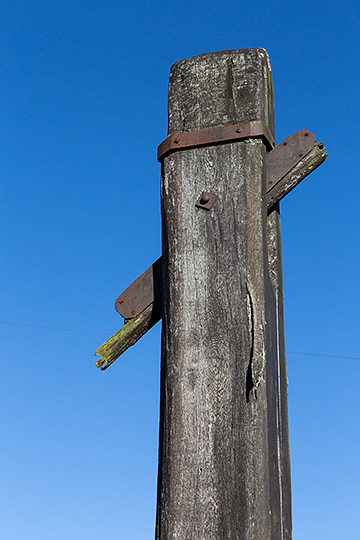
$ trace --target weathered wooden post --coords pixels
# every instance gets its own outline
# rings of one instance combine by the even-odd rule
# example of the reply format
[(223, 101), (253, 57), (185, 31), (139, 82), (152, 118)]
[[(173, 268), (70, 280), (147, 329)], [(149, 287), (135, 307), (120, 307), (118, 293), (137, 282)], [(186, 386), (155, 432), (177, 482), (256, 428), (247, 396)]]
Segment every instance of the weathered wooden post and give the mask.
[[(281, 260), (279, 216), (277, 208), (267, 217), (266, 194), (266, 154), (273, 144), (274, 112), (272, 78), (268, 57), (264, 49), (247, 49), (206, 54), (176, 63), (171, 70), (169, 89), (169, 135), (193, 132), (243, 124), (245, 137), (235, 142), (227, 142), (221, 129), (210, 131), (210, 144), (204, 139), (204, 146), (187, 148), (180, 135), (173, 137), (171, 151), (179, 144), (180, 150), (164, 153), (162, 169), (163, 271), (163, 307), (160, 443), (156, 539), (161, 540), (274, 540), (291, 539), (290, 475), (283, 323)], [(248, 122), (256, 122), (261, 129), (246, 132)], [(215, 204), (211, 207), (212, 195), (216, 196)]]
[(325, 160), (328, 154), (312, 133), (304, 129), (288, 137), (274, 149), (274, 109), (271, 70), (266, 52), (262, 49), (246, 49), (206, 54), (179, 62), (171, 70), (169, 90), (169, 135), (158, 148), (158, 158), (162, 163), (163, 255), (116, 299), (115, 308), (125, 319), (125, 325), (96, 350), (97, 366), (103, 371), (163, 317), (161, 384), (159, 466), (156, 540), (291, 540), (291, 504), (286, 372), (283, 319), (283, 297), (279, 201)]

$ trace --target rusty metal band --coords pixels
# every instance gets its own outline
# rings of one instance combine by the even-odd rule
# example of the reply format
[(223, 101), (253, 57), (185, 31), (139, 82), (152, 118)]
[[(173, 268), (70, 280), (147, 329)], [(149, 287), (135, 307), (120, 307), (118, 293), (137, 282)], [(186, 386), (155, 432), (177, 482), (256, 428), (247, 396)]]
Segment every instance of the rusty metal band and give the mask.
[(161, 162), (166, 156), (175, 151), (186, 149), (239, 141), (251, 138), (261, 138), (264, 142), (269, 152), (275, 147), (275, 140), (268, 126), (263, 121), (255, 120), (250, 122), (201, 130), (197, 131), (174, 134), (167, 137), (158, 147), (158, 161)]

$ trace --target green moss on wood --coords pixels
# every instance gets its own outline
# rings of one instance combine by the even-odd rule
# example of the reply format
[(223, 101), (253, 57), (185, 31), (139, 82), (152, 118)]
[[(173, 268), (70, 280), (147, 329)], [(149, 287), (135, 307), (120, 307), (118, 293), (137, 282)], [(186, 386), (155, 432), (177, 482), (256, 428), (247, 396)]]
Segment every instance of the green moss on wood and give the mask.
[(161, 303), (158, 301), (148, 307), (137, 317), (128, 321), (123, 327), (104, 343), (94, 352), (95, 356), (102, 357), (96, 362), (96, 366), (102, 370), (106, 369), (122, 354), (131, 346), (135, 344), (153, 325), (161, 319)]

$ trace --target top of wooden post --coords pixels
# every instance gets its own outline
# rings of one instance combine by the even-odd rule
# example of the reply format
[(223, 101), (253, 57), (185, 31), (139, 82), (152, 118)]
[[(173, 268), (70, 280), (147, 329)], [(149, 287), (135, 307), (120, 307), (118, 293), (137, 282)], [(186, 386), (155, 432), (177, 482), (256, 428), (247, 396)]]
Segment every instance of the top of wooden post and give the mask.
[(176, 63), (171, 67), (169, 86), (169, 111), (168, 134), (192, 131), (220, 126), (224, 126), (254, 120), (264, 121), (274, 135), (274, 110), (272, 77), (269, 59), (265, 50), (259, 47), (251, 49), (229, 50), (204, 54), (183, 60)]

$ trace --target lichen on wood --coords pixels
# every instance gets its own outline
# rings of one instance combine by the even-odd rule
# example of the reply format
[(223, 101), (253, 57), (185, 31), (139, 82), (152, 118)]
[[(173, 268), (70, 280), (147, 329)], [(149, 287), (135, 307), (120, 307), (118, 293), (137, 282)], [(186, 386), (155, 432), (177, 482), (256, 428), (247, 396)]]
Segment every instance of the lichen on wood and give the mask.
[(149, 306), (137, 317), (128, 321), (124, 326), (103, 344), (95, 351), (94, 355), (102, 358), (96, 362), (96, 366), (102, 370), (106, 369), (124, 352), (131, 346), (135, 344), (151, 327), (155, 325), (161, 317), (161, 306), (159, 300)]

